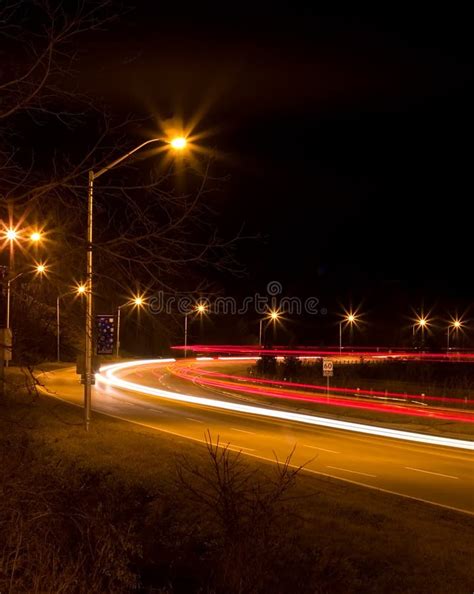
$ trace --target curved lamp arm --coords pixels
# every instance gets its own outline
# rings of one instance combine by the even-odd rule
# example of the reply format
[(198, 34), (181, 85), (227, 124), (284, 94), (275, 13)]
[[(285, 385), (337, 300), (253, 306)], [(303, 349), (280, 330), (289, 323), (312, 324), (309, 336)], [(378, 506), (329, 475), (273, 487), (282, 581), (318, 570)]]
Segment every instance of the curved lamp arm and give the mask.
[(152, 143), (161, 142), (167, 142), (162, 138), (155, 138), (150, 140), (146, 141), (112, 162), (108, 165), (96, 172), (91, 171), (91, 176), (93, 180), (98, 178), (111, 169), (118, 165), (139, 150), (148, 145)]

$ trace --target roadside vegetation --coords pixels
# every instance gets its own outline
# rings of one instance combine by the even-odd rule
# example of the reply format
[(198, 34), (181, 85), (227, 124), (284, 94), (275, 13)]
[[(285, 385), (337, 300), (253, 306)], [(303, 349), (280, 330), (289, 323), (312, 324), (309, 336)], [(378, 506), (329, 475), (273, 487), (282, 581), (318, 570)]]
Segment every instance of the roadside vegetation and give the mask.
[(267, 465), (229, 450), (217, 437), (204, 432), (202, 445), (96, 414), (89, 434), (82, 429), (82, 410), (56, 400), (18, 390), (0, 403), (0, 592), (5, 593), (94, 592), (193, 593), (375, 593), (442, 593), (471, 591), (474, 580), (473, 555), (474, 519), (462, 514), (378, 492), (292, 468), (290, 458)]

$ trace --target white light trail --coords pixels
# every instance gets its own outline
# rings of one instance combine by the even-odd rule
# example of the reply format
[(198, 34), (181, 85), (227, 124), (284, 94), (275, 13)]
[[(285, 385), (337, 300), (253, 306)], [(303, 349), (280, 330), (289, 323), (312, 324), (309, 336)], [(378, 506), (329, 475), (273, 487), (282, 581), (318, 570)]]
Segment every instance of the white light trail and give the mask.
[(270, 418), (360, 433), (401, 440), (474, 451), (474, 441), (456, 439), (432, 435), (398, 430), (375, 426), (319, 417), (311, 415), (238, 403), (168, 391), (135, 383), (116, 377), (114, 373), (136, 367), (171, 363), (177, 361), (174, 359), (158, 359), (154, 360), (140, 360), (114, 364), (102, 367), (96, 378), (99, 382), (111, 386), (160, 398), (228, 411), (236, 412)]

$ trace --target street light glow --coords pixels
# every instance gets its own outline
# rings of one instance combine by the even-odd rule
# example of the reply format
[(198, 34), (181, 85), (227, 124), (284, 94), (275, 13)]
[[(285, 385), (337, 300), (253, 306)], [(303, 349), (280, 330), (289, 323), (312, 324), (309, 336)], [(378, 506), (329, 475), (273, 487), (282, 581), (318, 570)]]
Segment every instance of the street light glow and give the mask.
[(201, 303), (199, 303), (198, 305), (197, 303), (195, 310), (196, 308), (197, 313), (202, 314), (203, 314), (207, 311), (207, 307), (205, 304)]
[(87, 288), (85, 284), (79, 284), (76, 288), (77, 293), (81, 295), (81, 294), (85, 294)]
[(360, 321), (360, 317), (357, 313), (357, 310), (355, 311), (351, 309), (348, 311), (349, 310), (344, 310), (344, 315), (342, 321), (347, 325), (358, 325), (356, 324)]
[(36, 266), (36, 272), (40, 274), (44, 274), (46, 271), (46, 265), (41, 263)]
[(456, 319), (452, 322), (451, 326), (452, 325), (455, 329), (458, 329), (462, 326), (462, 322), (460, 320)]
[(422, 317), (417, 320), (417, 324), (421, 327), (425, 327), (427, 324), (428, 323), (426, 318), (424, 317)]
[(31, 233), (30, 237), (31, 241), (35, 242), (35, 243), (40, 241), (42, 237), (42, 235), (40, 232), (36, 231), (32, 233)]
[(18, 233), (15, 229), (11, 228), (9, 228), (6, 232), (6, 237), (9, 241), (13, 241), (17, 239), (18, 237)]
[(176, 137), (170, 141), (170, 145), (176, 150), (181, 150), (185, 148), (187, 144), (186, 138), (182, 137)]

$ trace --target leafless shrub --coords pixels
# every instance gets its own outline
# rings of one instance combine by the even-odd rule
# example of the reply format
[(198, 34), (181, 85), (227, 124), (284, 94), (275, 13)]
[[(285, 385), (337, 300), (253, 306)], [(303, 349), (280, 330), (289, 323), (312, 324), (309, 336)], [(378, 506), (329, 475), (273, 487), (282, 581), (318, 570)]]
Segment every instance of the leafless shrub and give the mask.
[[(209, 582), (216, 592), (239, 593), (247, 592), (258, 593), (269, 592), (316, 591), (316, 582), (308, 577), (314, 574), (315, 551), (305, 547), (300, 538), (299, 531), (303, 521), (294, 512), (292, 491), (302, 467), (292, 467), (293, 449), (284, 461), (276, 460), (275, 465), (266, 472), (250, 468), (240, 453), (233, 452), (227, 444), (222, 444), (218, 436), (214, 442), (209, 431), (206, 438), (209, 465), (197, 465), (185, 457), (180, 459), (177, 465), (178, 488), (183, 498), (190, 500), (185, 510), (191, 514), (201, 540), (206, 543), (204, 557), (211, 560)], [(304, 572), (303, 565), (309, 563)]]

